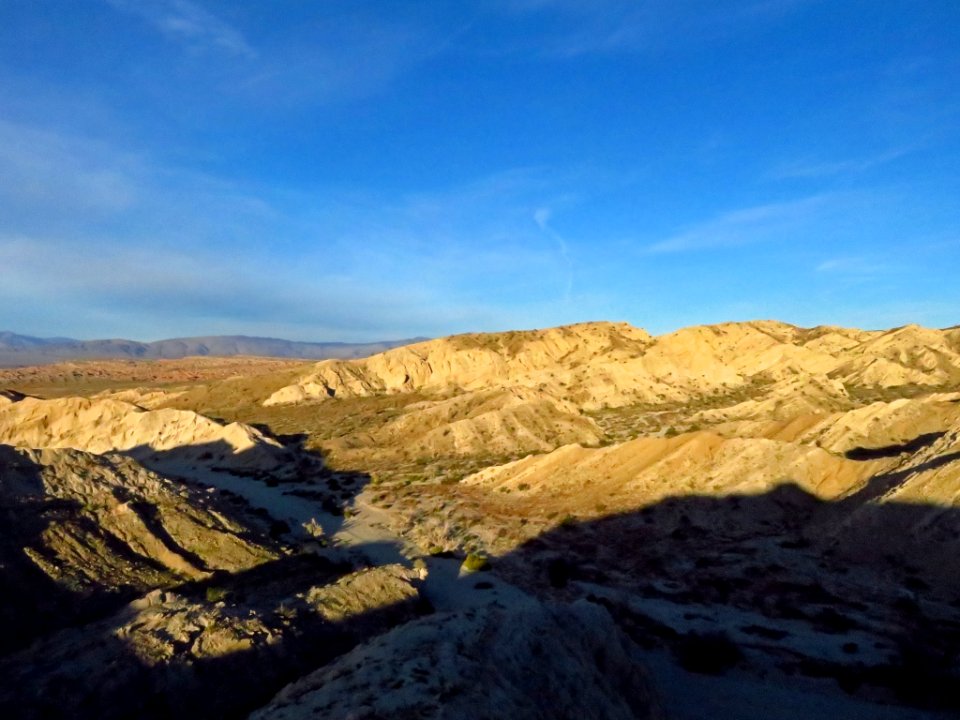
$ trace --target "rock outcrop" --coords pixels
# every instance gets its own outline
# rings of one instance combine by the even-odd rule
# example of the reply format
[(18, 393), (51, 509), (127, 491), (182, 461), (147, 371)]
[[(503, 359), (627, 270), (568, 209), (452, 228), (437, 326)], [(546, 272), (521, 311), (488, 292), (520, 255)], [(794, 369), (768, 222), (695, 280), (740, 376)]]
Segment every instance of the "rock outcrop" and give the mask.
[(410, 572), (396, 565), (354, 572), (310, 555), (277, 560), (236, 576), (150, 593), (103, 620), (49, 635), (23, 651), (0, 659), (0, 712), (4, 717), (94, 719), (197, 717), (240, 717), (268, 701), (283, 685), (343, 653), (359, 643), (417, 615), (419, 597)]
[(311, 717), (352, 718), (358, 720), (432, 718), (459, 718), (466, 720), (506, 716), (517, 720), (571, 720), (584, 718), (632, 720), (662, 718), (658, 704), (644, 672), (632, 656), (631, 644), (601, 607), (583, 602), (571, 606), (551, 605), (508, 610), (493, 608), (438, 615), (408, 624), (356, 649), (335, 662), (284, 689), (269, 705), (250, 716), (256, 720), (298, 720)]
[(24, 398), (0, 407), (0, 443), (33, 448), (71, 448), (97, 454), (119, 451), (134, 457), (149, 467), (176, 470), (184, 467), (199, 466), (249, 470), (269, 470), (279, 468), (288, 458), (282, 446), (252, 427), (239, 423), (222, 424), (194, 412), (174, 409), (149, 410), (121, 400), (68, 397), (53, 399)]
[(324, 361), (296, 383), (274, 393), (265, 403), (270, 405), (412, 391), (444, 392), (520, 386), (544, 389), (587, 410), (641, 402), (680, 401), (744, 386), (756, 375), (779, 381), (802, 375), (826, 376), (845, 385), (884, 389), (906, 385), (941, 387), (960, 382), (960, 330), (939, 331), (910, 326), (881, 333), (826, 327), (804, 329), (783, 323), (760, 321), (692, 327), (657, 337), (623, 323), (585, 323), (546, 330), (456, 336), (412, 345), (356, 361)]
[(118, 454), (98, 455), (67, 449), (25, 449), (0, 445), (0, 510), (3, 514), (0, 614), (6, 631), (4, 647), (15, 646), (47, 628), (60, 626), (138, 592), (210, 576), (215, 571), (237, 572), (275, 558), (275, 552), (253, 537), (241, 523), (230, 519), (231, 510), (209, 495), (147, 470), (131, 459)]

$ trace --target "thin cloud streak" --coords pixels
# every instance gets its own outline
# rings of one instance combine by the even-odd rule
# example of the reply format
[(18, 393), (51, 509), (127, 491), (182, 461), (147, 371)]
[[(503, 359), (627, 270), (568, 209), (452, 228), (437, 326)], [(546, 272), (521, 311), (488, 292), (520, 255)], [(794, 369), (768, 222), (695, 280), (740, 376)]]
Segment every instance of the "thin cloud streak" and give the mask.
[(893, 149), (870, 157), (832, 161), (826, 161), (804, 160), (783, 164), (774, 169), (771, 174), (772, 179), (816, 179), (833, 176), (862, 173), (897, 160), (916, 150), (916, 146), (910, 146)]
[(861, 257), (836, 257), (826, 259), (817, 265), (815, 269), (817, 273), (824, 273), (865, 278), (882, 274), (892, 270), (889, 265)]
[(823, 194), (791, 201), (765, 204), (727, 212), (678, 234), (645, 247), (644, 252), (648, 254), (665, 254), (705, 250), (717, 248), (739, 246), (771, 239), (778, 233), (794, 229), (830, 208), (839, 196)]
[(108, 4), (120, 11), (138, 16), (145, 20), (168, 39), (181, 43), (190, 48), (213, 49), (252, 59), (258, 54), (239, 30), (195, 3), (187, 0), (105, 0)]
[(590, 54), (639, 53), (659, 53), (679, 48), (726, 41), (784, 19), (815, 0), (738, 0), (721, 4), (694, 0), (657, 1), (640, 3), (633, 0), (603, 0), (586, 4), (575, 0), (523, 0), (519, 2), (498, 3), (500, 11), (513, 18), (534, 18), (542, 24), (536, 28), (538, 50), (542, 56), (560, 59), (571, 59)]
[[(111, 325), (93, 334), (141, 334), (149, 327), (152, 335), (211, 332), (260, 332), (273, 320), (298, 339), (324, 338), (373, 339), (401, 334), (425, 335), (471, 328), (508, 326), (505, 316), (525, 325), (550, 314), (564, 320), (551, 305), (558, 275), (557, 253), (542, 248), (541, 233), (552, 229), (531, 227), (529, 208), (565, 195), (543, 169), (516, 169), (438, 192), (412, 194), (400, 198), (372, 195), (315, 194), (244, 186), (212, 176), (167, 166), (103, 141), (9, 123), (0, 125), (0, 161), (17, 172), (0, 177), (0, 263), (6, 276), (0, 291), (0, 327), (32, 319), (36, 327), (52, 327), (73, 312), (76, 330), (61, 326), (55, 332), (76, 333), (90, 317)], [(551, 235), (561, 248), (567, 298), (572, 288), (571, 263), (563, 238)], [(108, 186), (82, 180), (103, 176), (114, 179)]]

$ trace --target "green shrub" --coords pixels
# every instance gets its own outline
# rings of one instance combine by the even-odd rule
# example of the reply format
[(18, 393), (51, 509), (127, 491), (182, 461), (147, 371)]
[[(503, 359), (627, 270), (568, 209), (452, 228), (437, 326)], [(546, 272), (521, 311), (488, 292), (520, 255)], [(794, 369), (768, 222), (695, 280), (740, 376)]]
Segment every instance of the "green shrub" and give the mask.
[(469, 553), (462, 564), (462, 569), (468, 572), (476, 572), (490, 569), (490, 564), (488, 558), (484, 555), (473, 553)]
[(227, 592), (224, 588), (212, 586), (206, 588), (205, 595), (207, 603), (216, 603), (225, 600), (227, 596)]

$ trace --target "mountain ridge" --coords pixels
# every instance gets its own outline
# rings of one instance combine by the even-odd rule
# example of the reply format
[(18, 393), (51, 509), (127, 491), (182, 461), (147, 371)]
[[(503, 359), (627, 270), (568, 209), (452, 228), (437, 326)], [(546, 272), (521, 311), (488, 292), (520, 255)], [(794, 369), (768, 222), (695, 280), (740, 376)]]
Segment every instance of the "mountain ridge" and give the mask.
[(240, 335), (221, 335), (172, 338), (146, 342), (117, 338), (86, 340), (60, 337), (42, 338), (0, 330), (0, 367), (10, 367), (45, 364), (70, 360), (95, 359), (175, 359), (194, 356), (229, 357), (241, 355), (316, 360), (331, 358), (350, 359), (360, 358), (404, 345), (424, 341), (421, 337), (405, 339), (377, 341), (366, 343), (290, 341), (278, 338)]

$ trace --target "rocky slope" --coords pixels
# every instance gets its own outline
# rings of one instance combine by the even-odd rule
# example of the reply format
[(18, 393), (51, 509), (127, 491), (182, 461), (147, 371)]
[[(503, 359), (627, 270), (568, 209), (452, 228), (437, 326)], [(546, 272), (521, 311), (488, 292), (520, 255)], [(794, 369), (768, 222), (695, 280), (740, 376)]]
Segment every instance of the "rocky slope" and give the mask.
[(48, 628), (68, 624), (126, 597), (158, 587), (209, 577), (215, 571), (237, 572), (275, 558), (275, 552), (251, 535), (245, 526), (231, 518), (232, 509), (206, 494), (147, 470), (131, 459), (118, 454), (97, 455), (69, 449), (26, 449), (0, 445), (0, 507), (3, 517), (0, 611), (5, 629), (3, 647), (13, 647)]
[(677, 400), (744, 387), (754, 378), (781, 380), (798, 375), (826, 376), (845, 385), (880, 388), (914, 385), (939, 387), (960, 381), (960, 330), (940, 331), (908, 326), (883, 333), (823, 327), (806, 330), (782, 323), (764, 321), (689, 328), (655, 338), (627, 324), (590, 323), (536, 331), (457, 336), (412, 345), (358, 361), (324, 361), (293, 385), (277, 391), (266, 403), (276, 404), (414, 390), (441, 391), (520, 386), (545, 389), (588, 410), (610, 405)]
[(663, 718), (645, 673), (633, 659), (630, 641), (620, 632), (602, 608), (582, 602), (571, 606), (535, 606), (509, 610), (491, 608), (436, 616), (403, 626), (361, 647), (283, 690), (268, 706), (252, 715), (255, 720), (297, 720), (310, 717), (353, 718), (364, 720), (379, 718), (462, 718), (466, 720), (506, 716), (523, 720), (594, 718)]
[(585, 416), (573, 405), (540, 390), (518, 387), (512, 389), (471, 391), (440, 400), (427, 400), (408, 405), (399, 417), (372, 431), (345, 434), (329, 442), (326, 447), (345, 463), (363, 463), (371, 452), (376, 453), (382, 462), (395, 459), (473, 456), (502, 457), (519, 454), (547, 452), (564, 443), (597, 444), (603, 433), (593, 420)]
[(267, 409), (304, 406), (323, 416), (323, 406), (345, 401), (360, 409), (365, 398), (416, 397), (388, 422), (351, 432), (335, 433), (321, 447), (345, 467), (384, 467), (392, 463), (416, 473), (415, 465), (458, 457), (471, 459), (472, 467), (554, 450), (570, 443), (594, 446), (645, 436), (710, 427), (725, 435), (749, 435), (748, 422), (793, 422), (807, 416), (815, 423), (875, 400), (889, 400), (960, 388), (960, 330), (937, 331), (911, 326), (884, 332), (825, 327), (804, 329), (781, 323), (766, 321), (689, 328), (657, 337), (623, 323), (590, 323), (536, 331), (456, 336), (407, 346), (362, 360), (321, 362), (295, 383), (279, 389), (264, 402)]
[(289, 459), (281, 445), (253, 428), (239, 423), (223, 425), (194, 412), (168, 409), (150, 411), (122, 400), (69, 397), (46, 400), (28, 397), (0, 406), (0, 443), (35, 448), (72, 448), (98, 454), (115, 451), (123, 452), (151, 467), (176, 468), (205, 465), (234, 469), (275, 470)]
[(168, 590), (157, 590), (129, 604), (103, 620), (51, 634), (29, 648), (0, 660), (0, 710), (5, 717), (97, 719), (195, 717), (214, 718), (241, 717), (265, 702), (285, 684), (365, 640), (418, 615), (419, 600), (412, 573), (396, 565), (356, 571), (312, 556), (277, 560), (241, 574)]

